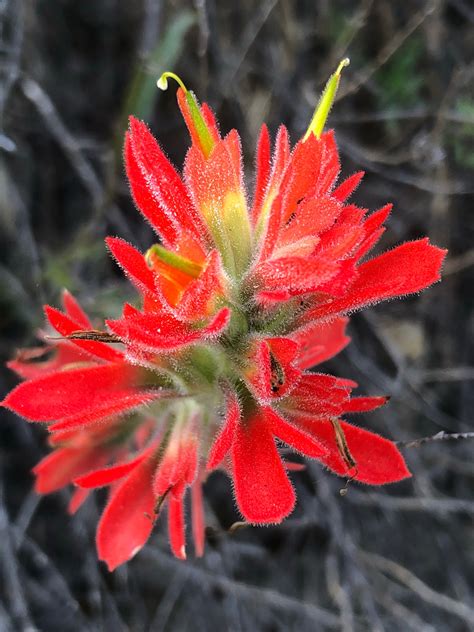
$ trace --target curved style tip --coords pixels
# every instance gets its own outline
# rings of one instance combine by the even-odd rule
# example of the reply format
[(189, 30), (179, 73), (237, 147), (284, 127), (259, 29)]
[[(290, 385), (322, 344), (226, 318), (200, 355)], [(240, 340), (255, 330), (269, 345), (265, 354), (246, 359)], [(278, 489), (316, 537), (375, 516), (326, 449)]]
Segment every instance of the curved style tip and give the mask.
[(165, 92), (168, 88), (168, 79), (174, 79), (186, 94), (188, 91), (180, 77), (174, 73), (169, 71), (167, 71), (162, 73), (162, 74), (157, 81), (157, 87)]
[(335, 74), (338, 75), (340, 75), (344, 67), (346, 67), (350, 65), (350, 58), (347, 57), (342, 60), (341, 61), (339, 64)]

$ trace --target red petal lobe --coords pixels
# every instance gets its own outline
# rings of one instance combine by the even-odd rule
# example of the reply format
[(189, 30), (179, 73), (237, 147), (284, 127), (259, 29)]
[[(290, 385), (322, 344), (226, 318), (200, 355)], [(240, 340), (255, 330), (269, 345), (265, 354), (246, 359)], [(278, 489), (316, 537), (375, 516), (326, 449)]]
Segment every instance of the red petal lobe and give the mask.
[[(411, 476), (401, 453), (393, 442), (376, 434), (345, 422), (340, 422), (349, 449), (357, 464), (355, 480), (372, 485), (379, 485), (396, 482)], [(314, 434), (324, 443), (330, 452), (329, 456), (320, 458), (327, 466), (341, 476), (347, 475), (347, 467), (340, 455), (336, 445), (332, 424), (328, 421), (316, 424)]]
[(25, 382), (16, 387), (4, 400), (3, 405), (32, 421), (48, 421), (62, 418), (78, 414), (89, 415), (118, 400), (122, 402), (127, 395), (136, 395), (138, 389), (133, 387), (140, 372), (137, 368), (120, 364), (87, 367), (51, 374)]
[(253, 417), (246, 427), (241, 424), (238, 429), (232, 450), (233, 471), (236, 499), (240, 510), (245, 519), (252, 523), (279, 523), (292, 511), (295, 503), (295, 493), (287, 475), (276, 447), (270, 430), (263, 416)]
[(153, 528), (153, 520), (154, 508), (156, 500), (152, 490), (152, 478), (155, 467), (155, 458), (149, 458), (139, 465), (113, 492), (99, 522), (97, 533), (97, 545), (99, 558), (107, 563), (110, 572), (130, 559), (140, 550), (147, 540)]
[(104, 469), (96, 470), (85, 475), (75, 479), (74, 483), (84, 489), (90, 489), (97, 488), (108, 485), (127, 475), (132, 471), (143, 461), (147, 454), (141, 454), (140, 456), (128, 462), (114, 465)]
[(440, 278), (440, 270), (446, 251), (431, 245), (427, 238), (416, 241), (408, 242), (361, 265), (358, 269), (359, 275), (344, 296), (320, 306), (308, 313), (307, 317), (315, 318), (352, 311), (381, 300), (414, 293), (429, 286)]

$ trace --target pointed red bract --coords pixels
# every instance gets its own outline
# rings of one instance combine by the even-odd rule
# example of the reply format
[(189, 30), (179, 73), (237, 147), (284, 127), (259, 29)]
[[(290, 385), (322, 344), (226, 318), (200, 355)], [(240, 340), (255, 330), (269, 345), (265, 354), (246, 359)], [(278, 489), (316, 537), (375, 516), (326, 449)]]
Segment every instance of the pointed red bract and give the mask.
[(203, 236), (203, 227), (194, 208), (188, 191), (174, 168), (165, 156), (144, 123), (131, 116), (130, 121), (130, 130), (126, 142), (126, 156), (127, 173), (137, 206), (168, 243), (174, 245), (181, 231), (186, 230), (199, 239)]
[[(68, 342), (75, 345), (88, 354), (96, 358), (110, 362), (120, 362), (123, 358), (123, 353), (100, 341), (73, 339)], [(76, 322), (58, 310), (49, 306), (45, 306), (45, 312), (47, 319), (53, 328), (60, 334), (66, 337), (74, 333), (80, 333), (82, 328), (78, 322)]]
[(332, 193), (333, 197), (342, 202), (344, 202), (355, 190), (359, 185), (364, 175), (363, 171), (355, 173), (342, 182)]
[(130, 345), (143, 350), (156, 353), (170, 352), (197, 341), (218, 335), (227, 326), (230, 318), (230, 311), (226, 308), (221, 309), (214, 317), (207, 326), (200, 329), (193, 329), (188, 324), (176, 319), (170, 314), (162, 314), (143, 313), (126, 304), (122, 319), (106, 321), (110, 330)]
[(156, 497), (163, 497), (171, 490), (182, 489), (186, 485), (191, 485), (196, 478), (198, 462), (197, 445), (197, 438), (187, 429), (183, 430), (178, 428), (173, 431), (170, 441), (170, 446), (162, 458), (153, 480), (153, 487)]
[(364, 238), (357, 248), (355, 252), (351, 253), (354, 260), (359, 260), (369, 252), (379, 240), (385, 231), (385, 227), (382, 226), (390, 214), (392, 208), (392, 204), (388, 204), (371, 214), (363, 223), (365, 234)]
[(92, 323), (79, 304), (72, 294), (66, 290), (64, 290), (62, 296), (62, 300), (66, 313), (71, 319), (79, 324), (80, 328), (87, 329), (92, 329)]
[(83, 504), (86, 500), (90, 494), (90, 490), (78, 488), (74, 491), (70, 500), (68, 504), (68, 513), (73, 516), (77, 511)]
[(281, 195), (279, 195), (279, 189), (283, 175), (288, 164), (290, 153), (290, 149), (288, 133), (286, 127), (282, 125), (278, 130), (272, 160), (272, 167), (266, 191), (265, 201), (263, 200), (258, 217), (255, 217), (255, 222), (258, 228), (260, 222), (263, 234), (262, 249), (260, 256), (260, 260), (265, 260), (271, 255), (274, 245), (279, 233), (281, 218)]
[(180, 559), (186, 559), (185, 542), (185, 534), (184, 511), (183, 502), (182, 498), (171, 495), (171, 497), (168, 503), (168, 514), (169, 536), (172, 550), (175, 556)]
[(156, 296), (156, 292), (155, 281), (153, 273), (148, 267), (142, 254), (132, 246), (122, 239), (117, 238), (107, 237), (106, 243), (110, 251), (117, 262), (129, 278), (140, 291), (146, 293)]
[(439, 280), (441, 266), (447, 251), (431, 246), (427, 238), (416, 241), (408, 242), (361, 265), (358, 269), (358, 276), (345, 295), (341, 298), (323, 303), (310, 312), (308, 316), (315, 319), (331, 315), (350, 312), (381, 300), (413, 293), (425, 288)]
[(325, 448), (313, 437), (296, 426), (290, 423), (270, 409), (266, 408), (264, 412), (268, 425), (273, 435), (299, 452), (309, 457), (315, 458), (319, 458), (326, 454)]
[(124, 413), (132, 411), (159, 398), (163, 394), (158, 391), (133, 391), (126, 391), (116, 393), (111, 397), (106, 399), (102, 402), (98, 402), (93, 408), (81, 409), (81, 412), (64, 417), (59, 421), (48, 426), (49, 431), (54, 432), (77, 429), (95, 425), (99, 421), (104, 421), (114, 416), (118, 416)]
[(239, 404), (235, 393), (229, 393), (228, 397), (226, 415), (219, 433), (215, 439), (209, 452), (206, 468), (210, 470), (218, 467), (232, 447), (236, 433), (241, 413)]
[(337, 318), (327, 323), (315, 322), (298, 330), (292, 335), (292, 339), (299, 344), (299, 350), (297, 362), (300, 369), (307, 369), (329, 359), (337, 354), (348, 345), (351, 339), (345, 335), (345, 331), (349, 318)]
[(283, 177), (281, 188), (284, 193), (284, 211), (282, 224), (284, 225), (294, 212), (301, 200), (327, 194), (339, 171), (339, 159), (336, 152), (330, 150), (330, 133), (325, 133), (322, 138), (318, 139), (312, 134), (304, 141), (299, 141), (293, 150), (290, 163)]
[(103, 469), (92, 471), (85, 475), (74, 479), (75, 484), (85, 489), (92, 489), (102, 487), (110, 484), (126, 476), (131, 472), (147, 457), (147, 453), (143, 453), (137, 457), (125, 463), (116, 464)]
[(166, 243), (171, 245), (175, 243), (178, 238), (179, 233), (177, 228), (173, 222), (164, 211), (164, 204), (153, 191), (147, 179), (146, 174), (134, 152), (131, 134), (127, 132), (125, 139), (124, 155), (127, 175), (133, 198), (137, 207), (164, 241)]
[(204, 508), (203, 504), (202, 481), (198, 478), (192, 486), (191, 490), (192, 506), (192, 525), (193, 537), (195, 549), (195, 553), (197, 557), (202, 557), (204, 553), (205, 535)]
[(382, 396), (375, 397), (355, 397), (350, 400), (344, 407), (344, 412), (349, 413), (355, 413), (366, 412), (374, 410), (386, 404), (389, 398)]
[(256, 162), (256, 178), (253, 205), (251, 215), (254, 220), (259, 215), (270, 177), (271, 170), (270, 153), (270, 139), (267, 125), (262, 125), (257, 147)]

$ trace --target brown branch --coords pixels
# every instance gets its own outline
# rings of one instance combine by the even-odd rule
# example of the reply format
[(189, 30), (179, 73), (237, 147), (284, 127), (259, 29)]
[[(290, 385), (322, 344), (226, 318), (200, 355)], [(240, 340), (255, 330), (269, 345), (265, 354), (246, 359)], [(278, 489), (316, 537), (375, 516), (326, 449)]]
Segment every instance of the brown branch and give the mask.
[(354, 489), (347, 497), (350, 502), (355, 505), (374, 506), (378, 506), (390, 511), (427, 512), (439, 514), (456, 513), (460, 512), (474, 515), (474, 502), (465, 499), (455, 498), (440, 498), (419, 496), (415, 497), (402, 497), (387, 495), (380, 493), (374, 493), (360, 492)]
[(471, 624), (474, 619), (474, 610), (465, 604), (448, 596), (436, 591), (422, 581), (405, 567), (389, 559), (379, 555), (360, 550), (358, 554), (363, 561), (376, 569), (394, 579), (414, 592), (424, 601), (438, 608), (461, 618)]
[(474, 432), (452, 433), (446, 433), (445, 431), (441, 431), (435, 435), (429, 437), (425, 437), (414, 440), (408, 441), (396, 441), (395, 443), (398, 447), (405, 448), (419, 447), (424, 444), (438, 441), (453, 440), (470, 439), (474, 439)]
[(47, 335), (46, 340), (77, 340), (110, 343), (120, 343), (123, 341), (118, 336), (105, 332), (97, 330), (78, 330), (64, 336), (53, 336)]

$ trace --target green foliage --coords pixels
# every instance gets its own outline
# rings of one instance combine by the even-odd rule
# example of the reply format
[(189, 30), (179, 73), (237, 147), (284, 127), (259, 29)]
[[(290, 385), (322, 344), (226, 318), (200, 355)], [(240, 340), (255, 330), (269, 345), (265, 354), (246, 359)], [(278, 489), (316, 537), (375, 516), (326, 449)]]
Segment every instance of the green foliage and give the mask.
[(474, 99), (463, 97), (458, 100), (455, 108), (456, 114), (467, 121), (455, 126), (454, 130), (450, 130), (447, 136), (447, 140), (453, 148), (454, 157), (455, 163), (469, 169), (474, 169), (474, 153), (473, 149), (474, 135)]
[(420, 39), (414, 36), (409, 39), (377, 73), (376, 78), (380, 91), (379, 96), (381, 109), (392, 109), (413, 106), (419, 104), (424, 80), (419, 68), (419, 63), (422, 52), (422, 45)]

